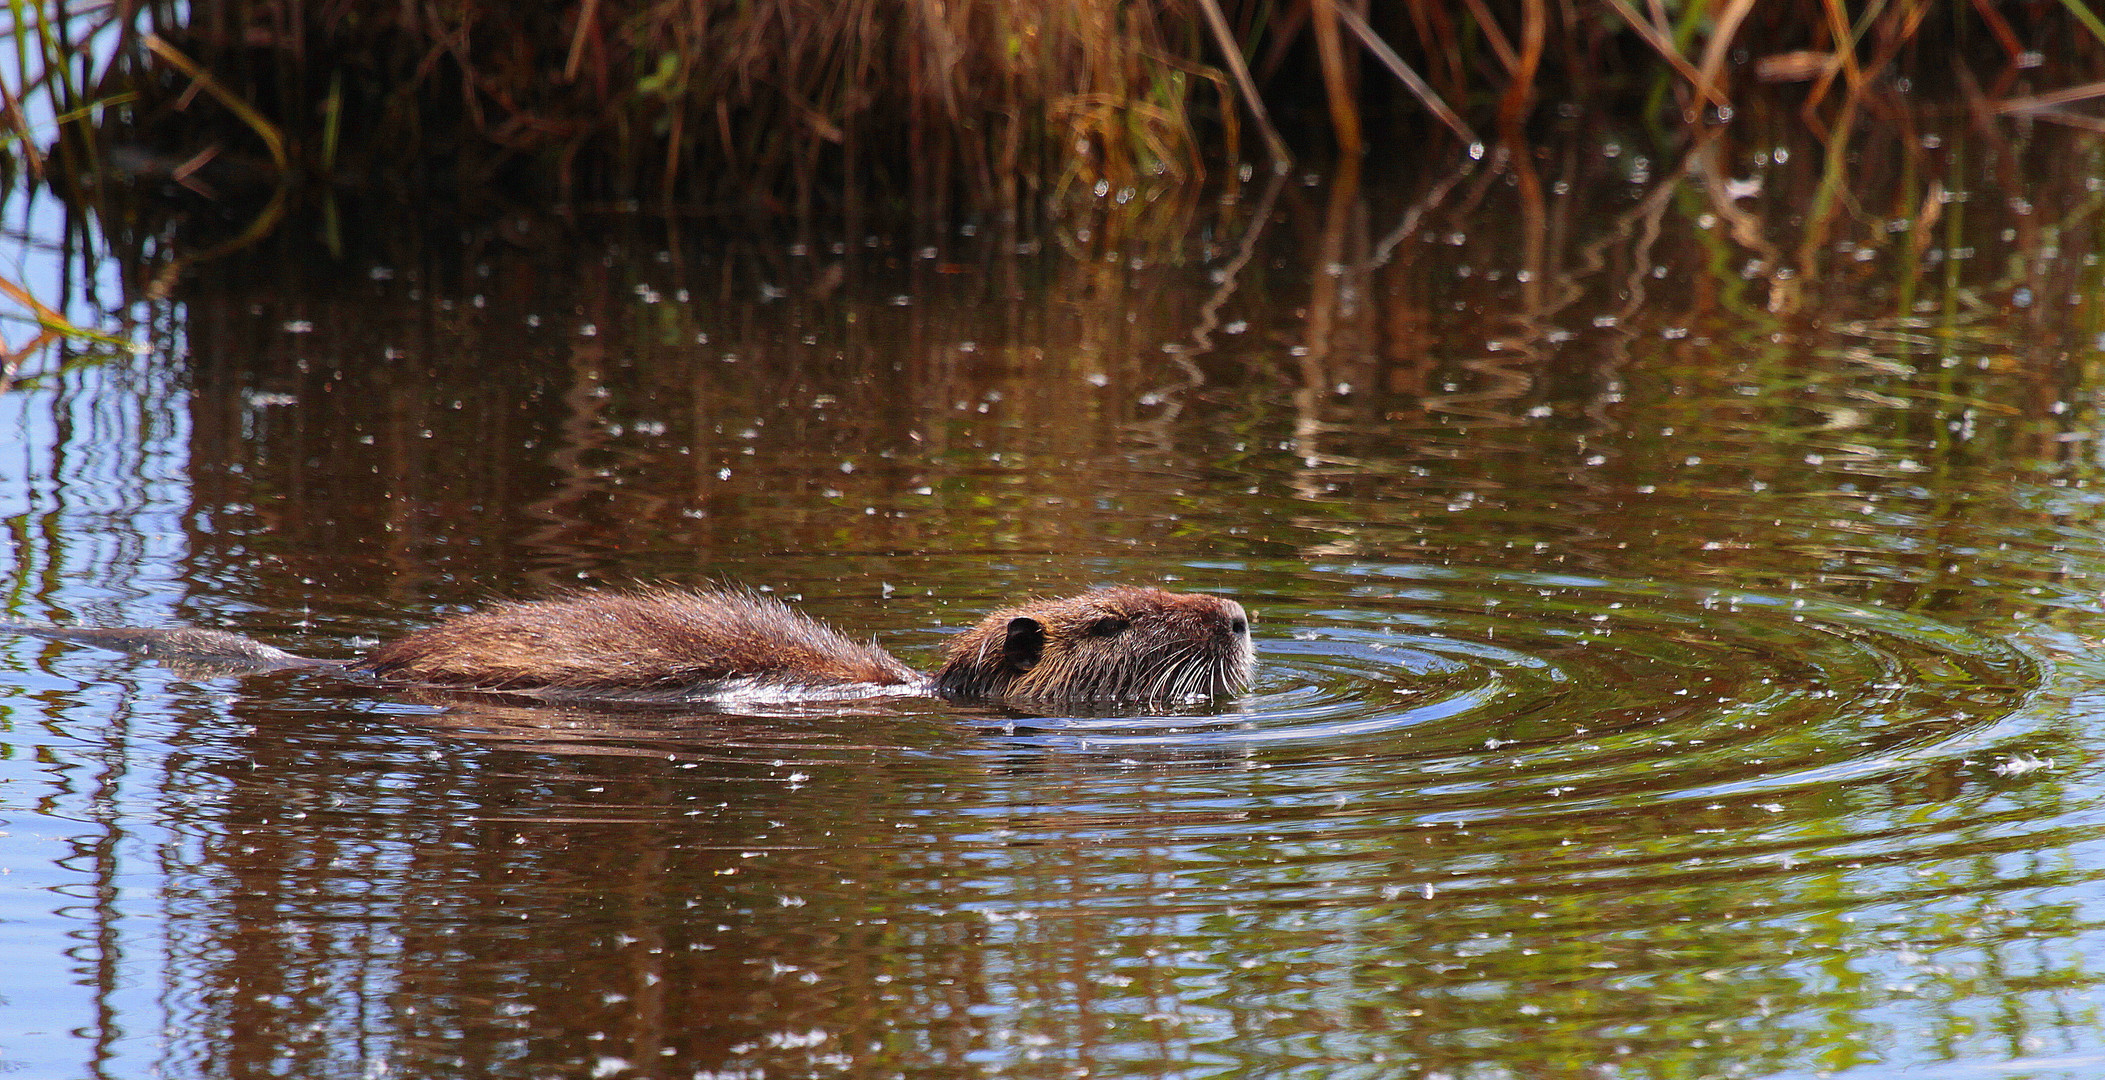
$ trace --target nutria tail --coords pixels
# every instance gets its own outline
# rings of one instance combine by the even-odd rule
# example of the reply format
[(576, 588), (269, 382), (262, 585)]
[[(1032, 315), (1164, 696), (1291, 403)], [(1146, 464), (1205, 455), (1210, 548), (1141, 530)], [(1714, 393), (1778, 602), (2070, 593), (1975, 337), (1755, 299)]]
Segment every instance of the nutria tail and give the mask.
[(539, 601), (502, 603), (456, 616), (387, 644), (350, 667), (386, 678), (443, 687), (595, 697), (704, 698), (750, 691), (847, 694), (888, 687), (925, 691), (926, 679), (874, 645), (859, 644), (775, 600), (740, 591), (659, 589), (623, 593), (589, 594)]
[(91, 645), (171, 663), (224, 669), (229, 672), (262, 671), (309, 667), (340, 666), (337, 662), (299, 656), (238, 634), (220, 630), (183, 627), (169, 628), (92, 628), (12, 623), (0, 623), (0, 632)]
[(1248, 684), (1255, 664), (1247, 612), (1234, 600), (1202, 594), (1179, 594), (1147, 587), (1112, 587), (1058, 600), (1040, 600), (997, 611), (951, 641), (933, 683), (936, 692), (948, 698), (1056, 702), (1138, 701), (1173, 702), (1238, 692)]

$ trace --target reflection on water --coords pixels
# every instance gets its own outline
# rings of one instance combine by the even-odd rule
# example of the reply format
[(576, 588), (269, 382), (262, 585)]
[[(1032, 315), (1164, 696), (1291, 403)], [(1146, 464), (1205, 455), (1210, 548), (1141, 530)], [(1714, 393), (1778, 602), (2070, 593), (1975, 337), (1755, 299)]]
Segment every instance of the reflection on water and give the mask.
[(224, 626), (310, 655), (342, 657), (468, 603), (638, 580), (749, 582), (927, 668), (944, 636), (1018, 596), (1122, 580), (1232, 593), (1256, 614), (1261, 673), (1242, 699), (1158, 716), (1041, 716), (915, 699), (712, 713), (597, 711), (388, 691), (310, 672), (208, 680), (64, 643), (0, 641), (1, 1060), (30, 1076), (476, 1076), (2088, 1076), (2100, 1059), (2103, 664), (2092, 657), (2105, 559), (2097, 474), (2096, 199), (2079, 176), (2041, 173), (2022, 202), (1978, 197), (1929, 244), (1873, 220), (1804, 258), (1774, 223), (1808, 180), (1771, 162), (1758, 199), (1720, 195), (1701, 160), (1681, 171), (1591, 152), (1568, 157), (1538, 206), (1485, 169), (1364, 192), (1343, 183), (1257, 192), (1191, 265), (653, 240), (640, 222), (589, 245), (484, 246), (435, 257), (377, 247), (349, 268), (262, 253), (199, 267), (155, 318), (157, 357), (82, 361), (0, 397), (12, 619)]

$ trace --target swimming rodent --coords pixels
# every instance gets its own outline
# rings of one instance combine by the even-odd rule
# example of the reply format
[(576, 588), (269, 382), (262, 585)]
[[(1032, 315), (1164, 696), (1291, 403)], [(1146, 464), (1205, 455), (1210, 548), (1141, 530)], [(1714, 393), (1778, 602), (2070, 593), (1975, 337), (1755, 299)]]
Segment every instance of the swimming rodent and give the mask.
[(925, 676), (874, 645), (857, 643), (779, 601), (742, 590), (657, 588), (498, 604), (452, 617), (388, 643), (354, 661), (305, 658), (231, 632), (196, 628), (82, 628), (0, 623), (1, 631), (97, 645), (170, 661), (252, 671), (331, 666), (415, 686), (578, 699), (701, 701), (750, 696), (781, 698), (845, 698), (922, 694), (962, 701), (1062, 703), (1126, 701), (1167, 703), (1240, 692), (1255, 667), (1248, 615), (1234, 599), (1118, 585), (1057, 599), (1032, 600), (994, 612), (947, 643), (940, 668)]

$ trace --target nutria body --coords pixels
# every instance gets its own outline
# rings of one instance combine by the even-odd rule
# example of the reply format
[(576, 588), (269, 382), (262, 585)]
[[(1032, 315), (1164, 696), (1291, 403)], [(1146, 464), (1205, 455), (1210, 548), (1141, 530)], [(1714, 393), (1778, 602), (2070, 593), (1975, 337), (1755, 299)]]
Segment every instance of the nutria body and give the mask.
[(919, 687), (927, 680), (876, 646), (858, 643), (775, 600), (742, 591), (654, 589), (636, 592), (590, 593), (552, 600), (502, 603), (454, 617), (386, 644), (349, 667), (390, 679), (433, 686), (588, 697), (678, 697), (749, 690), (808, 690), (821, 695), (844, 689)]
[(224, 631), (192, 629), (93, 629), (0, 625), (0, 629), (121, 649), (166, 660), (223, 665), (242, 671), (330, 665), (409, 685), (566, 698), (695, 701), (742, 697), (841, 698), (928, 693), (953, 700), (1029, 703), (1172, 702), (1237, 692), (1247, 684), (1254, 662), (1247, 614), (1235, 600), (1144, 587), (1110, 587), (1060, 599), (1036, 600), (995, 612), (951, 641), (934, 676), (922, 675), (873, 644), (858, 643), (775, 600), (740, 590), (649, 589), (500, 604), (453, 617), (383, 645), (362, 659), (342, 663), (306, 658)]

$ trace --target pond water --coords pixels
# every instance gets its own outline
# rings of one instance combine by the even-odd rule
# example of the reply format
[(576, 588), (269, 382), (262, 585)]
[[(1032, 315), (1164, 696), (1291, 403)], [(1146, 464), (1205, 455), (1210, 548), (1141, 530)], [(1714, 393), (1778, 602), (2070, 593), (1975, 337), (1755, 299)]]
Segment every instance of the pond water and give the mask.
[(1255, 613), (1260, 673), (1247, 696), (1156, 715), (1048, 715), (914, 699), (676, 712), (431, 697), (307, 673), (215, 678), (74, 644), (0, 639), (0, 1067), (27, 1077), (2085, 1077), (2105, 1069), (2105, 500), (2100, 500), (2102, 155), (2079, 137), (1975, 148), (1948, 134), (1937, 175), (1879, 174), (1825, 217), (1817, 146), (1658, 161), (1599, 137), (1536, 158), (1539, 192), (1487, 161), (1370, 178), (1251, 180), (1176, 246), (1085, 225), (1021, 255), (992, 237), (695, 240), (644, 216), (532, 217), (462, 233), (367, 221), (336, 259), (291, 223), (257, 248), (188, 266), (165, 299), (108, 300), (145, 270), (28, 246), (11, 276), (59, 282), (76, 319), (136, 334), (153, 352), (36, 360), (0, 402), (9, 620), (220, 627), (333, 658), (482, 601), (641, 582), (749, 584), (926, 667), (946, 634), (1017, 597), (1129, 581), (1234, 595)]

